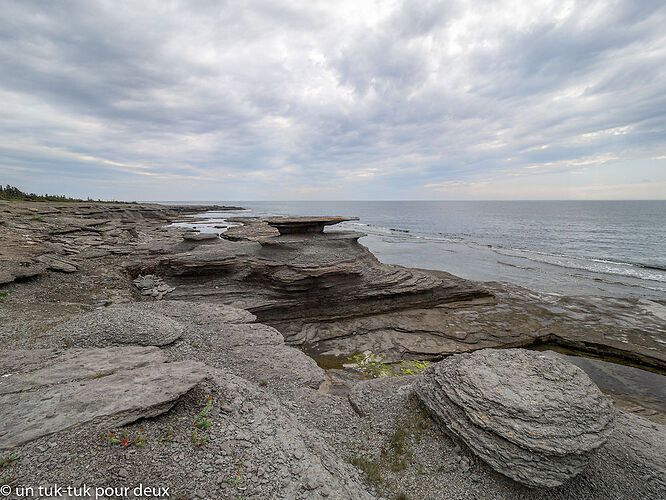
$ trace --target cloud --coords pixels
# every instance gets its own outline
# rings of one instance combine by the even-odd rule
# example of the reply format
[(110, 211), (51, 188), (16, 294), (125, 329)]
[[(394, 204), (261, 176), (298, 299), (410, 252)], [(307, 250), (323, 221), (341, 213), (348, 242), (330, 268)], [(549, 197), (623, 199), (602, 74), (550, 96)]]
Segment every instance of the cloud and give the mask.
[[(243, 3), (132, 1), (4, 2), (0, 30), (0, 179), (32, 190), (133, 199), (259, 199), (280, 196), (323, 199), (411, 199), (419, 197), (503, 197), (507, 192), (494, 187), (519, 177), (513, 196), (562, 197), (602, 191), (614, 196), (622, 189), (596, 189), (600, 184), (588, 175), (574, 175), (576, 189), (554, 185), (530, 190), (548, 173), (585, 172), (623, 162), (614, 185), (633, 185), (647, 174), (645, 158), (660, 160), (666, 145), (666, 6), (660, 1), (413, 2), (325, 1), (295, 2), (266, 0)], [(656, 183), (666, 181), (666, 170), (650, 174)]]

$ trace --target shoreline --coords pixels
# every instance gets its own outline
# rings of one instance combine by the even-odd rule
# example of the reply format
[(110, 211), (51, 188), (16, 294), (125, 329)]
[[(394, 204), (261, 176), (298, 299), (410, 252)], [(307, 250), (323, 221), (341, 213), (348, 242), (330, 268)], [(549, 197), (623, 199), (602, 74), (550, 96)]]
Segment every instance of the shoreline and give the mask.
[[(37, 205), (0, 203), (0, 233), (6, 244), (0, 254), (5, 273), (19, 279), (0, 285), (1, 338), (6, 350), (66, 349), (85, 345), (66, 328), (61, 339), (50, 333), (61, 325), (75, 324), (82, 315), (128, 306), (143, 319), (147, 311), (158, 312), (179, 323), (180, 340), (166, 342), (160, 349), (172, 362), (203, 362), (216, 368), (210, 379), (176, 399), (174, 410), (143, 424), (154, 428), (188, 414), (208, 390), (239, 407), (225, 412), (216, 406), (214, 419), (237, 419), (233, 450), (226, 454), (214, 453), (210, 459), (232, 475), (234, 460), (246, 453), (260, 463), (261, 442), (243, 434), (242, 425), (263, 433), (241, 415), (254, 415), (261, 405), (272, 405), (280, 416), (278, 425), (300, 427), (304, 458), (310, 465), (323, 455), (306, 444), (316, 439), (331, 447), (325, 453), (334, 473), (320, 471), (322, 485), (309, 490), (306, 479), (302, 491), (341, 489), (340, 478), (350, 481), (349, 498), (373, 494), (357, 468), (334, 460), (336, 446), (351, 454), (355, 445), (342, 443), (347, 428), (359, 439), (370, 439), (368, 454), (379, 453), (384, 437), (372, 427), (392, 428), (403, 423), (378, 415), (363, 421), (349, 406), (347, 398), (326, 391), (327, 384), (349, 391), (363, 381), (341, 380), (335, 370), (326, 373), (298, 348), (314, 340), (331, 352), (362, 352), (366, 347), (390, 360), (433, 359), (489, 347), (513, 347), (552, 340), (585, 350), (624, 353), (661, 371), (666, 368), (666, 355), (653, 338), (662, 324), (646, 310), (638, 322), (629, 319), (631, 304), (584, 301), (576, 297), (547, 298), (519, 287), (496, 283), (475, 283), (444, 273), (381, 264), (358, 240), (360, 232), (325, 233), (320, 237), (271, 239), (264, 223), (258, 221), (231, 229), (224, 239), (198, 238), (180, 228), (165, 226), (202, 211), (201, 207), (148, 205), (124, 206), (84, 204), (41, 202)], [(472, 467), (455, 467), (449, 472), (432, 470), (423, 478), (402, 478), (414, 492), (445, 479), (452, 483), (451, 499), (462, 492), (489, 488), (502, 498), (526, 497), (526, 489), (496, 474), (449, 441), (440, 442), (445, 449), (468, 460)], [(22, 481), (39, 474), (71, 483), (85, 461), (82, 454), (57, 477), (47, 472), (46, 466), (70, 448), (50, 434), (21, 446), (21, 455), (35, 459), (33, 464), (21, 459), (8, 467)], [(585, 482), (574, 479), (549, 494), (552, 499), (585, 492)], [(85, 423), (80, 430), (57, 430), (55, 437), (71, 434), (81, 447), (98, 428)], [(626, 404), (622, 417), (632, 430), (649, 424)], [(92, 446), (102, 461), (124, 461), (104, 442)], [(389, 469), (383, 470), (387, 491), (397, 495), (401, 475)], [(171, 460), (183, 453), (188, 440), (182, 437), (177, 451), (158, 459), (158, 466), (172, 471)], [(390, 381), (369, 381), (379, 388), (375, 397), (391, 399)], [(243, 396), (229, 397), (242, 386), (256, 406), (245, 410)], [(248, 475), (260, 486), (262, 477), (278, 478), (256, 467)], [(405, 412), (415, 411), (408, 398), (394, 404)], [(425, 458), (433, 461), (442, 450), (422, 449)], [(600, 462), (589, 472), (609, 479)], [(257, 486), (255, 495), (286, 492)], [(618, 487), (628, 491), (635, 480), (631, 475)], [(208, 494), (220, 486), (203, 478)], [(244, 309), (249, 316), (242, 320), (228, 316)], [(240, 492), (226, 484), (222, 497)], [(100, 464), (100, 470), (117, 474), (119, 469)], [(198, 458), (208, 464), (208, 457), (194, 454), (192, 468)], [(133, 456), (136, 465), (147, 465), (143, 457)], [(154, 291), (164, 294), (157, 301), (151, 296)], [(435, 442), (435, 430), (424, 423)], [(216, 337), (217, 328), (229, 337)], [(427, 444), (410, 443), (415, 450)], [(238, 446), (243, 441), (252, 443), (252, 447)], [(178, 476), (184, 487), (189, 479)], [(280, 489), (296, 480), (292, 476)]]

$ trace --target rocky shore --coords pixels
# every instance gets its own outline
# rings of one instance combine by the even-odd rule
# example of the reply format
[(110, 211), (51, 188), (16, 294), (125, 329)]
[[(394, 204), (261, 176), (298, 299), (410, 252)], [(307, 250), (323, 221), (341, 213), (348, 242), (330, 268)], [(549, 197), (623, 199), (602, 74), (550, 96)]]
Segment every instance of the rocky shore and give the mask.
[[(8, 498), (81, 498), (85, 487), (91, 488), (87, 498), (157, 498), (167, 487), (169, 498), (443, 498), (660, 498), (666, 494), (666, 412), (661, 404), (604, 396), (577, 367), (514, 348), (553, 344), (596, 355), (611, 356), (659, 371), (666, 368), (664, 303), (635, 300), (573, 298), (538, 294), (506, 284), (470, 282), (446, 273), (383, 265), (358, 241), (362, 232), (279, 231), (265, 221), (246, 219), (220, 236), (198, 234), (170, 224), (195, 219), (198, 213), (223, 207), (186, 207), (128, 204), (0, 202), (0, 485), (10, 488)], [(341, 366), (349, 355), (367, 350), (387, 361), (428, 360), (434, 363), (422, 374), (373, 379)], [(527, 414), (539, 439), (507, 436)], [(496, 420), (469, 420), (470, 408)], [(468, 364), (466, 356), (489, 356)], [(496, 397), (505, 388), (517, 396)], [(157, 488), (146, 496), (138, 487)]]

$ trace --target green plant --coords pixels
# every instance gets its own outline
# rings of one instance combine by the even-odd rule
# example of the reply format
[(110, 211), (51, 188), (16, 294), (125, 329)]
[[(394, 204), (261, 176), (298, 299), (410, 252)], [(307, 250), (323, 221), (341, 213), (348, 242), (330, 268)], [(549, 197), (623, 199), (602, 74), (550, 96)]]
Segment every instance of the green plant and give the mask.
[(361, 372), (374, 378), (379, 378), (389, 376), (391, 375), (391, 371), (387, 363), (383, 363), (381, 359), (370, 351), (365, 351), (365, 352), (351, 356), (347, 359), (352, 362), (349, 366)]
[(202, 411), (195, 417), (192, 424), (193, 428), (191, 438), (193, 443), (197, 446), (201, 446), (207, 442), (209, 438), (208, 436), (200, 437), (198, 431), (206, 428), (212, 425), (211, 420), (206, 416), (210, 409), (212, 405), (212, 397), (208, 396), (206, 404)]
[(99, 372), (94, 375), (94, 378), (97, 379), (107, 376), (112, 375), (115, 373), (115, 370), (111, 370), (111, 371), (106, 373), (102, 372)]
[(157, 441), (161, 442), (172, 442), (175, 437), (170, 427), (166, 426), (160, 426), (159, 429), (163, 431), (164, 435), (164, 436)]
[(15, 453), (8, 455), (0, 459), (0, 468), (2, 468), (20, 459), (19, 455)]
[[(239, 461), (234, 464), (234, 465), (238, 466), (238, 470), (235, 476), (230, 477), (223, 480), (223, 482), (224, 482), (234, 487), (239, 483), (241, 479), (241, 475), (242, 471), (243, 461)], [(242, 483), (241, 486), (245, 486)]]
[(382, 483), (382, 477), (379, 462), (365, 458), (365, 457), (358, 456), (348, 458), (349, 463), (361, 469), (365, 474), (367, 483), (372, 486), (377, 487)]
[(381, 358), (369, 351), (351, 356), (347, 360), (352, 362), (345, 365), (361, 372), (374, 378), (378, 378), (392, 376), (411, 375), (415, 375), (424, 371), (431, 363), (427, 361), (413, 360), (408, 361), (403, 360), (398, 363), (384, 363)]
[(122, 433), (122, 440), (116, 437), (115, 433), (110, 433), (105, 437), (111, 445), (118, 444), (122, 444), (124, 448), (133, 445), (139, 447), (143, 446), (147, 441), (149, 435), (145, 433), (145, 429), (141, 428), (138, 435), (132, 439), (129, 438), (126, 430), (124, 429)]
[(3, 300), (8, 294), (8, 292), (0, 292), (0, 302), (3, 302)]
[(197, 427), (201, 429), (211, 426), (211, 421), (206, 415), (210, 409), (212, 405), (212, 397), (209, 396), (207, 399), (207, 402), (203, 410), (196, 417), (193, 422), (193, 426)]
[(399, 365), (401, 373), (405, 375), (413, 375), (421, 373), (432, 364), (428, 361), (413, 360), (409, 361), (402, 360)]

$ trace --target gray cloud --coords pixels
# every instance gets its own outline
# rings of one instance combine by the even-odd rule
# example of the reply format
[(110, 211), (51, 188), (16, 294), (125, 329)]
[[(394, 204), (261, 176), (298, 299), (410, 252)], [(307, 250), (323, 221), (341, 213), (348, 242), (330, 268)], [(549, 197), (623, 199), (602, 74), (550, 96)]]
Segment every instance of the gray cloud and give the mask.
[[(586, 186), (594, 182), (594, 195), (604, 197), (597, 180), (604, 167), (615, 173), (609, 196), (637, 178), (650, 180), (652, 191), (624, 191), (631, 197), (666, 194), (664, 167), (666, 119), (666, 8), (662, 2), (627, 2), (535, 2), (516, 10), (500, 3), (424, 2), (253, 2), (228, 4), (217, 2), (5, 2), (0, 30), (0, 181), (19, 184), (29, 189), (87, 195), (149, 199), (338, 198), (531, 197), (530, 191), (548, 197), (585, 196)], [(555, 180), (573, 187), (568, 191), (546, 189)]]

